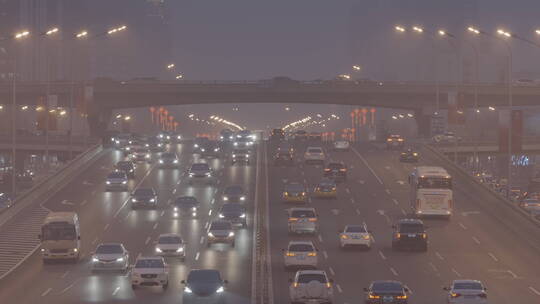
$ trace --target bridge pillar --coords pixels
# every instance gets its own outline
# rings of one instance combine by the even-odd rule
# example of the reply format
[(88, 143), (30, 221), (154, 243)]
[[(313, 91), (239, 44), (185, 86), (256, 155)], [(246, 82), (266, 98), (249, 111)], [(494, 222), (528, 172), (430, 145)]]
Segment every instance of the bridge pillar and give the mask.
[(87, 121), (89, 128), (91, 137), (103, 138), (106, 136), (106, 132), (112, 115), (112, 110), (98, 107), (94, 105), (88, 109), (88, 114)]
[(432, 115), (430, 113), (429, 115), (424, 112), (427, 112), (422, 109), (416, 109), (414, 115), (417, 126), (417, 128), (418, 136), (424, 138), (429, 138), (431, 135), (431, 119)]

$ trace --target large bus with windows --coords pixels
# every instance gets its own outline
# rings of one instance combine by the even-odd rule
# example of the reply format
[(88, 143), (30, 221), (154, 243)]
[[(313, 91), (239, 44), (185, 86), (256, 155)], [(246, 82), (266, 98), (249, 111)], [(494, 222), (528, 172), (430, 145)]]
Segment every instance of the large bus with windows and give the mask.
[(412, 210), (417, 217), (429, 217), (427, 216), (451, 218), (453, 210), (453, 201), (452, 178), (444, 168), (431, 166), (418, 166), (409, 177), (409, 183), (411, 188), (410, 195), (410, 202)]
[(50, 212), (44, 220), (39, 237), (41, 241), (41, 253), (44, 262), (61, 259), (66, 260), (78, 261), (80, 253), (80, 231), (78, 215), (74, 212)]

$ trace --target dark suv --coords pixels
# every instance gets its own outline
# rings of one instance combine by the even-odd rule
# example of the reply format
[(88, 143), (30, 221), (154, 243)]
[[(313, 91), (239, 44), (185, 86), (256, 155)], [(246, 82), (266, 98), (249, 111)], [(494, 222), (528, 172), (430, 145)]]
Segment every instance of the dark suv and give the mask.
[(128, 177), (132, 179), (135, 178), (135, 166), (133, 162), (131, 161), (119, 161), (115, 166), (117, 170), (125, 172)]
[(338, 162), (329, 162), (324, 169), (323, 177), (324, 176), (325, 177), (334, 179), (336, 181), (345, 181), (347, 178), (347, 168), (344, 163)]
[(377, 304), (381, 303), (396, 304), (408, 304), (408, 293), (411, 291), (399, 281), (382, 280), (380, 281), (375, 281), (370, 284), (369, 288), (364, 288), (365, 294), (365, 304)]
[(154, 189), (152, 188), (138, 188), (132, 193), (131, 198), (131, 204), (133, 209), (140, 207), (146, 207), (157, 208), (158, 200), (157, 195)]
[(393, 225), (392, 249), (397, 250), (408, 248), (418, 249), (422, 251), (427, 251), (428, 245), (428, 238), (427, 234), (425, 230), (426, 228), (421, 220), (415, 219), (402, 219), (397, 222), (397, 224)]

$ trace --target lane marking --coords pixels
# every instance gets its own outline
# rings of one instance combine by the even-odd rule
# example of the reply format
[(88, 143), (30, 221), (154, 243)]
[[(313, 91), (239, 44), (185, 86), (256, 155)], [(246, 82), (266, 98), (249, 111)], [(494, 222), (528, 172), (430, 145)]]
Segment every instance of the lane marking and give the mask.
[(212, 198), (211, 203), (212, 204), (216, 203), (215, 202), (215, 198)]
[(467, 227), (462, 223), (460, 222), (458, 223), (461, 228), (465, 230), (467, 230)]
[(323, 240), (321, 235), (319, 233), (318, 238), (321, 244), (322, 242), (323, 244)]
[(489, 252), (488, 255), (496, 262), (498, 262), (498, 260), (493, 253)]
[(361, 214), (359, 209), (357, 207), (356, 211), (357, 215), (360, 215)]
[(68, 270), (62, 274), (61, 278), (63, 279), (68, 275), (70, 271)]
[(530, 286), (529, 285), (529, 289), (534, 293), (539, 296), (540, 296), (540, 291), (536, 290), (534, 287)]
[(352, 150), (361, 160), (371, 172), (375, 177), (377, 180), (381, 185), (383, 184), (382, 180), (378, 177), (374, 170), (370, 167), (368, 163), (360, 153), (354, 148), (352, 148)]
[(517, 279), (518, 277), (515, 273), (510, 270), (506, 271), (511, 275), (512, 275), (514, 279)]
[(200, 244), (203, 244), (204, 242), (204, 238), (202, 235), (200, 239)]
[(156, 222), (153, 226), (153, 230), (155, 230), (157, 228), (158, 224), (158, 222)]
[[(151, 166), (149, 170), (147, 170), (145, 174), (141, 179), (135, 186), (132, 191), (135, 191), (143, 182), (150, 174), (154, 168), (154, 164), (153, 166)], [(118, 216), (121, 211), (127, 204), (131, 199), (131, 197), (128, 197), (123, 203), (122, 205), (113, 216), (115, 218)]]
[(163, 210), (160, 215), (160, 217), (163, 217), (165, 213), (165, 210)]
[(86, 205), (88, 201), (87, 200), (83, 200), (80, 205), (82, 206)]
[(110, 225), (108, 222), (104, 227), (104, 231), (108, 230), (108, 229)]
[(350, 192), (349, 188), (346, 188), (345, 190), (349, 195), (350, 193)]
[(207, 229), (208, 228), (209, 222), (206, 222), (205, 225), (205, 229)]
[(41, 296), (45, 296), (49, 294), (52, 290), (52, 288), (48, 288), (48, 289), (44, 291), (41, 295)]
[(438, 270), (436, 266), (431, 262), (428, 263), (431, 268), (436, 272), (438, 272)]
[(407, 215), (406, 211), (403, 209), (401, 209), (402, 214), (405, 216)]
[(145, 245), (148, 245), (149, 241), (150, 243), (151, 237), (147, 237), (147, 239), (145, 241)]
[(75, 285), (76, 281), (72, 283), (61, 291), (59, 294), (63, 294), (73, 287)]
[(439, 252), (435, 252), (435, 254), (440, 260), (444, 260), (444, 258)]
[(209, 210), (208, 216), (209, 214), (209, 217), (212, 213), (212, 210)]
[(404, 185), (406, 183), (403, 181), (399, 180), (396, 182), (400, 185)]
[(477, 238), (473, 236), (472, 238), (479, 246), (480, 242)]
[(389, 189), (385, 189), (385, 192), (390, 195), (391, 193)]
[(94, 237), (96, 238), (92, 241), (92, 245), (95, 245), (97, 243), (98, 239), (98, 237)]
[(120, 287), (116, 287), (112, 294), (114, 296), (117, 294), (120, 289)]
[(340, 285), (338, 284), (336, 284), (336, 287), (339, 293), (343, 293), (343, 291)]
[(177, 190), (178, 189), (173, 189), (172, 193), (175, 194), (176, 194)]
[(195, 258), (195, 260), (198, 260), (200, 256), (200, 252), (197, 252)]
[(355, 204), (353, 203), (355, 203), (355, 199), (354, 198), (350, 198), (351, 203)]
[(358, 183), (362, 184), (361, 185), (365, 184), (365, 181), (361, 180), (358, 180)]
[(378, 252), (380, 256), (383, 260), (386, 260), (387, 259), (386, 256), (382, 253), (383, 252), (379, 250)]
[(395, 275), (393, 276), (398, 276), (398, 274), (396, 270), (394, 268), (390, 267), (390, 271)]
[(386, 171), (387, 170), (390, 170), (392, 168), (389, 166), (385, 166)]
[(324, 255), (325, 259), (328, 259), (328, 254), (326, 250), (323, 251), (323, 257)]
[(399, 203), (395, 198), (393, 199), (392, 199), (395, 205), (399, 205)]
[(331, 266), (329, 267), (329, 271), (333, 277), (334, 275), (335, 277), (335, 272)]
[(453, 268), (450, 270), (455, 274), (456, 274), (457, 277), (461, 277), (461, 275), (458, 271)]

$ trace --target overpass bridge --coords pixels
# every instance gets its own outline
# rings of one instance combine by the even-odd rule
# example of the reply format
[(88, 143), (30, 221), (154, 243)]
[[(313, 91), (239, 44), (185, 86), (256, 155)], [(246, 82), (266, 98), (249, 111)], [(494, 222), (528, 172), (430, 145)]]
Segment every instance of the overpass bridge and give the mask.
[[(483, 107), (505, 107), (508, 103), (507, 85), (500, 83), (484, 83), (477, 86), (470, 84), (405, 82), (339, 81), (315, 81), (303, 82), (291, 80), (285, 81), (207, 81), (203, 82), (189, 81), (173, 82), (169, 81), (145, 80), (120, 81), (97, 79), (91, 82), (53, 82), (50, 86), (50, 93), (57, 96), (58, 106), (69, 107), (72, 97), (77, 105), (83, 104), (88, 116), (89, 127), (93, 134), (101, 134), (106, 128), (114, 109), (146, 107), (160, 105), (182, 105), (232, 103), (279, 103), (332, 104), (401, 109), (415, 112), (415, 118), (421, 129), (429, 130), (429, 119), (434, 110), (438, 91), (441, 109), (447, 108), (449, 102), (458, 98), (462, 107), (473, 107), (475, 90), (478, 94), (478, 106)], [(46, 83), (19, 83), (17, 87), (18, 104), (35, 105), (45, 97)], [(540, 86), (522, 86), (514, 85), (513, 90), (513, 102), (515, 106), (540, 106)], [(12, 85), (3, 82), (0, 86), (0, 104), (10, 104), (13, 92)]]
[[(16, 140), (16, 145), (17, 151), (33, 153), (42, 153), (48, 148), (51, 153), (62, 153), (71, 151), (76, 154), (86, 151), (88, 147), (94, 145), (98, 142), (96, 138), (87, 138), (79, 136), (74, 136), (70, 142), (68, 136), (58, 135), (50, 135), (49, 138), (48, 145), (44, 136), (26, 136), (17, 135)], [(0, 152), (5, 151), (11, 151), (13, 145), (11, 135), (0, 134)]]

